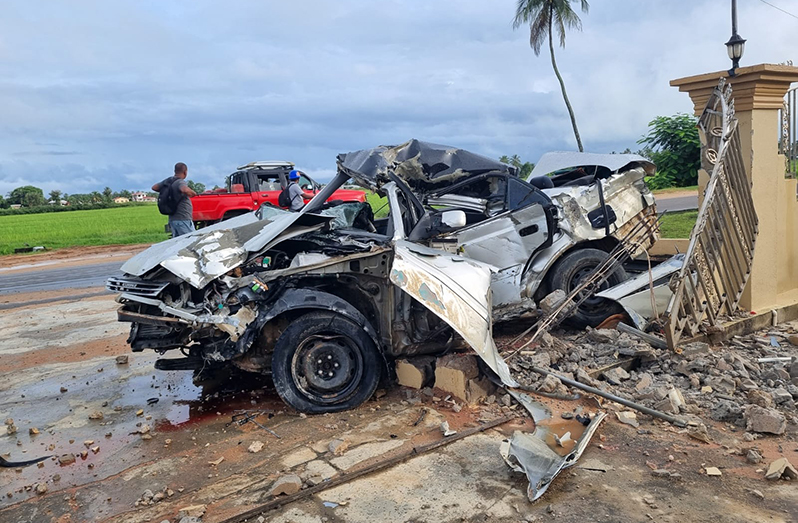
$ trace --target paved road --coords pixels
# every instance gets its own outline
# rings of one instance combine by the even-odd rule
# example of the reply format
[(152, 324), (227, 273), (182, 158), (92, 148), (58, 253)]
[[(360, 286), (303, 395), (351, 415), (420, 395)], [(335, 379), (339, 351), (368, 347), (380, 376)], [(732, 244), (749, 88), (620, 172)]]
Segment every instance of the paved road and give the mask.
[(121, 274), (120, 269), (124, 259), (111, 262), (107, 262), (63, 268), (51, 267), (8, 274), (0, 273), (0, 295), (6, 295), (24, 292), (47, 291), (52, 291), (70, 288), (82, 288), (104, 286), (106, 279), (114, 274)]
[(671, 212), (675, 212), (687, 210), (694, 210), (698, 208), (698, 196), (697, 195), (684, 196), (668, 198), (657, 198), (656, 200), (658, 213), (662, 213), (666, 211)]

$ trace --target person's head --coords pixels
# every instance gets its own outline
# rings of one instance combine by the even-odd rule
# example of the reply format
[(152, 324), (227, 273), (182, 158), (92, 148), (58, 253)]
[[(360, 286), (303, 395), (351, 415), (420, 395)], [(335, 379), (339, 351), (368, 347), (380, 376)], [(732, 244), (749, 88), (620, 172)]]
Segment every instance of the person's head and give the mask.
[(296, 170), (291, 170), (289, 174), (289, 180), (292, 181), (297, 181), (300, 179), (300, 175), (298, 171)]
[(183, 179), (187, 177), (187, 166), (184, 162), (179, 162), (175, 164), (174, 169), (174, 175), (179, 178)]

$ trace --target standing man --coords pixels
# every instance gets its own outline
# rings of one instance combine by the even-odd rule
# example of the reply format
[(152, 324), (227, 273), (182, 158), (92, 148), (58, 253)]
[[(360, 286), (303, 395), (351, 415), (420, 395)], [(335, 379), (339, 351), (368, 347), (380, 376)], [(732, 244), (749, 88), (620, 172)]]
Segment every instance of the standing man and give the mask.
[(289, 172), (289, 184), (287, 188), (289, 200), (290, 201), (289, 210), (294, 211), (299, 211), (305, 206), (305, 199), (311, 200), (316, 194), (304, 191), (299, 185), (300, 174), (296, 169)]
[(158, 204), (160, 213), (168, 215), (168, 222), (174, 238), (191, 232), (195, 230), (192, 218), (193, 207), (190, 198), (198, 195), (187, 184), (185, 180), (187, 176), (187, 164), (178, 161), (174, 168), (174, 175), (152, 186), (152, 190), (159, 193)]

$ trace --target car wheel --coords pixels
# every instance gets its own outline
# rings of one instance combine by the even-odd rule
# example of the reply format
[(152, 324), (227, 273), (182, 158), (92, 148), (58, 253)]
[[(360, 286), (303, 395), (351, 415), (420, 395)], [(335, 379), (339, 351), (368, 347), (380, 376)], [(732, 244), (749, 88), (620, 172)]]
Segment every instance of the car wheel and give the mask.
[[(569, 293), (581, 283), (593, 270), (607, 259), (609, 253), (593, 248), (585, 248), (568, 253), (559, 260), (550, 272), (550, 290), (560, 289)], [(622, 313), (623, 309), (616, 302), (595, 296), (591, 296), (581, 304), (574, 314), (565, 321), (566, 324), (577, 328), (594, 327), (598, 325), (606, 318), (614, 314)], [(620, 267), (610, 275), (607, 281), (600, 286), (599, 290), (604, 290), (625, 281), (628, 277), (624, 269)]]
[(277, 340), (272, 357), (272, 376), (277, 393), (288, 404), (301, 412), (310, 413), (336, 412), (353, 408), (361, 404), (371, 397), (378, 385), (381, 373), (380, 358), (373, 340), (360, 326), (345, 316), (332, 312), (312, 312), (294, 319)]

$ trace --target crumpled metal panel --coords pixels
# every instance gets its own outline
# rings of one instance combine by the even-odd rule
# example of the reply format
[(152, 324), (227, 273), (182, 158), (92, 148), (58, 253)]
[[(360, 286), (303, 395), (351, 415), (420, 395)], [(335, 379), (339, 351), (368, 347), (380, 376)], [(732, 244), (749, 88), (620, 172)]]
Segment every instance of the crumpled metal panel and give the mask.
[(551, 411), (520, 390), (513, 390), (519, 385), (511, 375), (508, 367), (497, 351), (492, 335), (490, 286), (492, 266), (416, 245), (399, 239), (395, 245), (395, 257), (390, 276), (391, 281), (449, 324), (477, 353), (480, 357), (499, 377), (506, 388), (534, 418), (536, 426), (534, 433), (516, 432), (509, 444), (499, 450), (511, 468), (526, 474), (529, 480), (528, 497), (532, 502), (542, 496), (552, 481), (562, 470), (575, 464), (606, 414), (597, 413), (586, 428), (577, 421), (566, 422), (553, 420)]
[(550, 152), (544, 154), (536, 164), (529, 177), (545, 176), (550, 173), (564, 169), (593, 166), (605, 167), (611, 171), (617, 171), (633, 163), (640, 163), (649, 175), (653, 175), (656, 169), (654, 164), (644, 157), (634, 154), (606, 154), (571, 152)]
[(721, 316), (735, 313), (750, 274), (758, 228), (758, 222), (751, 191), (751, 183), (746, 175), (741, 150), (739, 132), (734, 110), (731, 87), (722, 78), (710, 97), (698, 124), (702, 142), (701, 165), (710, 175), (696, 224), (693, 229), (683, 265), (678, 275), (673, 281), (674, 293), (667, 310), (668, 318), (665, 328), (668, 345), (672, 350), (683, 336), (695, 336), (707, 325), (716, 326), (722, 322)]
[(345, 172), (366, 186), (376, 189), (381, 181), (386, 181), (389, 171), (413, 185), (413, 180), (433, 184), (452, 181), (462, 177), (492, 172), (517, 174), (516, 168), (493, 159), (458, 148), (411, 139), (403, 144), (394, 146), (380, 146), (375, 148), (340, 154), (337, 159), (339, 170)]
[[(420, 246), (404, 240), (398, 240), (395, 245), (395, 256), (390, 274), (391, 281), (451, 326), (479, 355), (498, 376), (509, 386), (519, 386), (511, 375), (506, 363), (499, 355), (492, 337), (491, 305), (490, 300), (491, 266), (461, 257)], [(466, 286), (459, 282), (467, 282)]]

